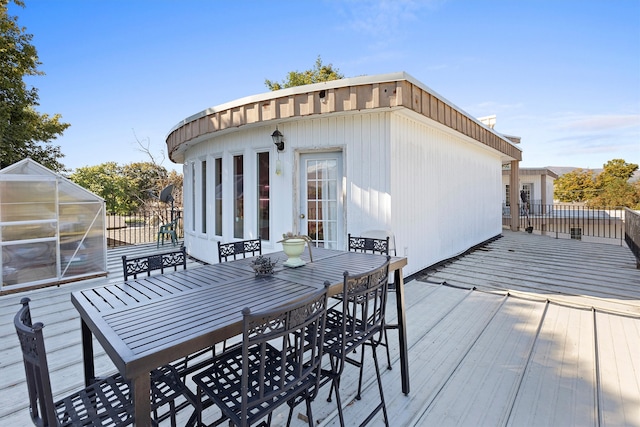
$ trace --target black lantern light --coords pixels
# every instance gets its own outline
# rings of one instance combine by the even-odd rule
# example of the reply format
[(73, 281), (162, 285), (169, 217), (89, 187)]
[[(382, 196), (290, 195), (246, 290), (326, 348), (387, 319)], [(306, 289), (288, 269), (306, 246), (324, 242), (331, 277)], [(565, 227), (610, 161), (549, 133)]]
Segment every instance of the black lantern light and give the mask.
[(277, 126), (276, 125), (276, 130), (273, 132), (271, 136), (273, 140), (273, 142), (276, 146), (277, 147), (277, 151), (284, 151), (284, 138), (282, 133), (278, 130)]

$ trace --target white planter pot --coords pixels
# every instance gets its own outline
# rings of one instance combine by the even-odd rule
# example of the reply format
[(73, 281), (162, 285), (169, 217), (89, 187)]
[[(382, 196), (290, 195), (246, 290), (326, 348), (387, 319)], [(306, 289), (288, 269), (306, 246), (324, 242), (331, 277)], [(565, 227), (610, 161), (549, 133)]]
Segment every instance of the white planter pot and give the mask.
[(283, 265), (289, 267), (297, 267), (307, 264), (299, 256), (304, 252), (306, 240), (302, 239), (294, 238), (296, 239), (290, 239), (282, 242), (284, 252), (288, 257), (287, 261), (284, 262)]

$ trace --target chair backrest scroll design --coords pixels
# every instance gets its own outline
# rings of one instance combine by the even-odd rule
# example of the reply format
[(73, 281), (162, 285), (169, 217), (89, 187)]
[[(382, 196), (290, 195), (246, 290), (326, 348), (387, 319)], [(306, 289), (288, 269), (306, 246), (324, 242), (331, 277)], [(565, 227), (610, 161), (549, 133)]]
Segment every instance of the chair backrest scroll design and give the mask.
[(241, 254), (243, 259), (248, 255), (253, 256), (262, 254), (261, 245), (261, 238), (227, 243), (218, 242), (219, 263), (228, 261), (229, 257), (231, 257), (235, 260)]
[(353, 236), (349, 233), (348, 238), (348, 250), (354, 252), (360, 252), (389, 255), (389, 237), (382, 239), (369, 237)]
[(187, 258), (186, 254), (186, 250), (183, 246), (181, 249), (174, 251), (157, 254), (147, 255), (133, 258), (129, 258), (125, 255), (122, 256), (124, 280), (126, 281), (131, 275), (135, 280), (138, 274), (145, 273), (150, 276), (152, 271), (159, 270), (164, 274), (164, 269), (173, 267), (175, 272), (181, 265), (185, 270)]

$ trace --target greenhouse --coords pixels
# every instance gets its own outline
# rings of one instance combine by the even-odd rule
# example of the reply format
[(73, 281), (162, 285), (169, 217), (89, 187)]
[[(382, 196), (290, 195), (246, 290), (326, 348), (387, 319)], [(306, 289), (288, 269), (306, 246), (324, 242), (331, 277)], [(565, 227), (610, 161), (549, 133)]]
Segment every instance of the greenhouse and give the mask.
[(106, 245), (104, 200), (69, 180), (30, 159), (26, 159), (0, 170), (0, 248), (2, 255), (0, 264), (1, 280), (0, 294), (36, 287), (64, 283), (91, 276), (106, 275)]

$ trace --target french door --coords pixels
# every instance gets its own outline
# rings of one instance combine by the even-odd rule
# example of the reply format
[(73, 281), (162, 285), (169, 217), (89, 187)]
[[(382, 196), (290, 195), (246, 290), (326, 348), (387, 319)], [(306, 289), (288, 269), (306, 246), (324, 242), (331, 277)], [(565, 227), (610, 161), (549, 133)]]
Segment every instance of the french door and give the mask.
[(321, 153), (302, 154), (300, 158), (300, 230), (302, 234), (306, 234), (312, 239), (314, 246), (332, 249), (339, 249), (342, 242), (343, 228), (343, 190), (342, 185), (343, 171), (342, 152), (325, 152)]

